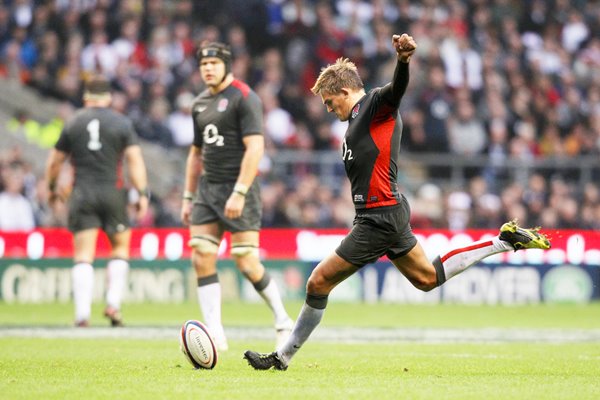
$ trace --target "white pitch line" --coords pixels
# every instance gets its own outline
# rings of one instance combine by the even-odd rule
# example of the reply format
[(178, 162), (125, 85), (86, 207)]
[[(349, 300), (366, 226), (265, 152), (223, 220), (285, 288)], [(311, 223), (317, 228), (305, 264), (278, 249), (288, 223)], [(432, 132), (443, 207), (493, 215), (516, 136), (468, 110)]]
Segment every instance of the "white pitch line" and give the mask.
[[(311, 336), (312, 340), (327, 342), (361, 343), (384, 342), (458, 343), (508, 343), (513, 342), (546, 343), (600, 342), (600, 329), (528, 329), (516, 328), (512, 329), (496, 328), (468, 329), (398, 328), (320, 327)], [(178, 339), (179, 327), (124, 327), (120, 328), (100, 327), (79, 328), (67, 327), (0, 327), (0, 338), (17, 337), (42, 338), (93, 339), (107, 338), (122, 339)], [(273, 328), (259, 327), (226, 327), (225, 331), (230, 340), (273, 340), (275, 335)]]

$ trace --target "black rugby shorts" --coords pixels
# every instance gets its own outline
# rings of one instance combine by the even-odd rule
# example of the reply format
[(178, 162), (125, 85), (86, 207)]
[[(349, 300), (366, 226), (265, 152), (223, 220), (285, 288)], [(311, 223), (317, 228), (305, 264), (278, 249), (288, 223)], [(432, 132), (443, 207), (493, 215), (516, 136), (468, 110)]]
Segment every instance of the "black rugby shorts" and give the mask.
[(413, 233), (409, 222), (410, 218), (410, 206), (403, 195), (400, 205), (363, 212), (359, 210), (356, 214), (351, 232), (343, 239), (336, 252), (340, 257), (359, 268), (376, 261), (385, 254), (390, 259), (395, 259), (407, 254), (417, 244), (417, 240)]
[(129, 228), (129, 220), (127, 212), (127, 191), (124, 189), (117, 189), (112, 186), (82, 187), (76, 186), (73, 191), (69, 199), (69, 204), (68, 227), (71, 232), (76, 232), (88, 229), (96, 228), (100, 228), (109, 236), (119, 232), (122, 232)]
[(261, 230), (262, 206), (259, 186), (255, 179), (249, 190), (245, 197), (245, 204), (240, 218), (232, 219), (225, 217), (224, 212), (225, 204), (232, 192), (235, 184), (234, 182), (220, 183), (212, 183), (201, 177), (200, 182), (195, 198), (191, 215), (191, 225), (202, 225), (217, 222), (223, 226), (224, 230), (234, 233), (236, 232), (255, 231)]

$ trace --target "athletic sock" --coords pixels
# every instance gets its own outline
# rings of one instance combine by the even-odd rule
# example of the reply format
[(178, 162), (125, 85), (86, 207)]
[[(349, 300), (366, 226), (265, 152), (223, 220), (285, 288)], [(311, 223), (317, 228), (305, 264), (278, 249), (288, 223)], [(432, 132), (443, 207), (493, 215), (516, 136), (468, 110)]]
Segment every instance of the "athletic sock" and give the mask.
[(309, 337), (314, 330), (319, 324), (323, 316), (327, 302), (327, 295), (313, 295), (307, 294), (306, 301), (301, 310), (295, 325), (287, 341), (277, 352), (284, 362), (288, 365), (292, 358)]
[(253, 284), (255, 288), (260, 295), (271, 309), (273, 313), (276, 327), (289, 325), (291, 320), (284, 307), (277, 285), (266, 270), (261, 280)]
[(89, 321), (91, 314), (91, 310), (93, 291), (94, 270), (91, 264), (87, 263), (76, 263), (72, 269), (72, 278), (73, 292), (75, 307), (75, 322), (85, 321)]
[(439, 257), (434, 260), (434, 265), (441, 263), (445, 278), (441, 283), (438, 272), (438, 285), (462, 272), (469, 267), (477, 263), (487, 257), (499, 253), (513, 250), (513, 247), (508, 243), (501, 240), (497, 237), (479, 241), (462, 248), (455, 249), (444, 255)]
[(203, 278), (198, 278), (198, 283), (197, 292), (198, 300), (204, 319), (204, 321), (217, 342), (221, 341), (225, 341), (225, 334), (221, 319), (221, 286), (218, 279), (218, 275), (214, 274)]
[(117, 310), (120, 310), (122, 299), (124, 294), (124, 290), (126, 286), (129, 267), (128, 261), (121, 259), (114, 259), (109, 261), (107, 268), (107, 286), (106, 301), (107, 305)]

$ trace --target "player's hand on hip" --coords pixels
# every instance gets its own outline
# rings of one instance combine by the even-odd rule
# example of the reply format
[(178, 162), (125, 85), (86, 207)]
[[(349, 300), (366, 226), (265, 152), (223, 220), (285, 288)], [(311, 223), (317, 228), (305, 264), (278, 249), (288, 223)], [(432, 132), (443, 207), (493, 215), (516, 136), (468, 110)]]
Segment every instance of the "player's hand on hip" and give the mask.
[(225, 217), (231, 219), (235, 219), (239, 218), (242, 214), (243, 208), (245, 204), (245, 197), (235, 192), (230, 195), (225, 205), (224, 213)]
[(410, 58), (414, 53), (417, 47), (416, 42), (413, 37), (405, 33), (401, 35), (394, 34), (392, 38), (392, 43), (397, 53), (399, 59), (404, 62), (409, 62)]

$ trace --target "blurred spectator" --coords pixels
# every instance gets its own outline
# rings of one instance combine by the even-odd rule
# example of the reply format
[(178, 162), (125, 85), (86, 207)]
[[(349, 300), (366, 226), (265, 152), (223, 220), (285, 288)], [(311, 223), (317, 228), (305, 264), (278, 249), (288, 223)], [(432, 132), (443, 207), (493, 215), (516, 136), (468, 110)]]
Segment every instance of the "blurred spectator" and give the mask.
[(475, 205), (471, 222), (471, 227), (495, 230), (499, 225), (500, 227), (505, 221), (501, 212), (501, 200), (497, 195), (490, 193), (485, 193), (481, 197), (476, 198)]
[(444, 212), (443, 195), (441, 188), (434, 184), (430, 183), (426, 183), (419, 188), (415, 198), (411, 200), (411, 204), (413, 204), (410, 223), (413, 228), (420, 229), (439, 228), (445, 225), (442, 220)]
[(3, 189), (0, 193), (0, 230), (11, 231), (33, 229), (36, 225), (32, 206), (28, 199), (24, 196), (25, 186), (25, 172), (22, 166), (16, 163), (13, 163), (2, 169), (2, 175)]
[(419, 145), (418, 147), (426, 151), (435, 152), (447, 152), (449, 149), (449, 142), (447, 121), (451, 114), (452, 98), (446, 88), (443, 69), (439, 66), (434, 65), (430, 69), (428, 76), (427, 85), (420, 98), (418, 104), (419, 108), (424, 114), (422, 131), (426, 136), (419, 139), (415, 137), (411, 138), (414, 143)]
[(533, 223), (539, 225), (542, 213), (546, 205), (548, 197), (547, 184), (545, 179), (540, 173), (535, 173), (530, 176), (528, 184), (523, 193), (523, 202), (528, 208), (531, 221), (537, 221)]
[(169, 104), (163, 98), (157, 98), (151, 102), (148, 115), (141, 120), (136, 121), (136, 130), (139, 134), (139, 136), (149, 141), (154, 142), (163, 146), (168, 147), (172, 146), (173, 140), (173, 135), (167, 124), (167, 117), (169, 114)]
[(265, 227), (286, 227), (291, 225), (283, 206), (284, 204), (282, 200), (288, 191), (284, 182), (280, 180), (276, 180), (271, 182), (266, 183), (261, 186), (261, 190), (263, 209), (262, 225)]
[(39, 147), (46, 149), (52, 148), (57, 142), (65, 123), (73, 114), (75, 110), (71, 104), (67, 102), (61, 102), (57, 108), (57, 113), (55, 117), (47, 123), (41, 126), (41, 128), (38, 143)]
[(450, 148), (452, 152), (460, 156), (471, 156), (481, 153), (484, 149), (487, 143), (487, 136), (483, 124), (476, 116), (474, 105), (468, 100), (462, 100), (457, 105), (456, 113), (454, 118), (450, 118), (448, 124), (448, 133), (450, 144)]
[(22, 109), (16, 110), (14, 115), (8, 122), (6, 126), (7, 130), (11, 133), (15, 135), (25, 137), (28, 141), (32, 142), (36, 142), (38, 140), (40, 133), (40, 123), (30, 118), (29, 114), (26, 110)]
[(177, 97), (176, 103), (177, 109), (168, 115), (167, 125), (172, 134), (172, 140), (174, 145), (180, 147), (189, 147), (192, 143), (194, 135), (193, 124), (191, 113), (191, 108), (194, 97), (190, 92), (182, 92)]
[(489, 185), (495, 189), (502, 178), (504, 178), (506, 174), (504, 166), (508, 158), (509, 148), (508, 129), (505, 121), (501, 119), (493, 119), (490, 124), (489, 129), (489, 142), (486, 151), (489, 158), (488, 165), (483, 169), (483, 174)]
[(285, 147), (293, 142), (296, 131), (296, 128), (290, 113), (283, 109), (279, 105), (279, 101), (271, 86), (264, 85), (257, 88), (257, 92), (263, 103), (264, 111), (265, 137), (267, 144), (271, 143), (277, 148)]
[(462, 191), (452, 191), (447, 198), (447, 209), (446, 222), (449, 229), (457, 231), (466, 229), (469, 225), (471, 212), (472, 202), (471, 196), (467, 193)]
[(467, 36), (449, 36), (442, 42), (440, 52), (446, 71), (446, 81), (449, 86), (455, 89), (463, 87), (476, 92), (482, 88), (483, 84), (481, 55), (472, 48)]
[(0, 65), (0, 78), (14, 80), (25, 84), (30, 78), (30, 74), (29, 70), (23, 61), (21, 56), (22, 46), (17, 40), (10, 40), (5, 44), (1, 50), (0, 56), (2, 61)]
[(83, 48), (81, 55), (81, 65), (84, 72), (91, 73), (100, 73), (105, 75), (108, 77), (113, 77), (116, 70), (119, 58), (114, 48), (109, 45), (107, 32), (100, 30), (92, 32), (91, 42)]

